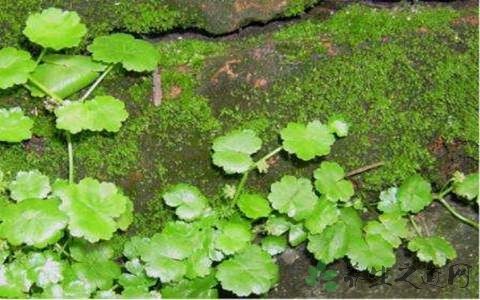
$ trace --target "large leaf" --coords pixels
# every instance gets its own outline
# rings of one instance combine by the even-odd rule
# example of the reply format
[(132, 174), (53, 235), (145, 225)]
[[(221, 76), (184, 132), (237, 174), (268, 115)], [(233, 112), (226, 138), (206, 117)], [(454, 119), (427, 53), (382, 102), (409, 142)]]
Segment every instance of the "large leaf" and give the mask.
[(153, 45), (145, 41), (137, 39), (128, 34), (121, 33), (118, 33), (107, 36), (96, 37), (92, 44), (86, 48), (91, 52), (94, 59), (108, 63), (121, 63), (126, 70), (141, 72), (146, 71), (152, 71), (158, 66), (159, 54)]
[(28, 278), (38, 286), (44, 288), (57, 283), (63, 280), (63, 273), (65, 266), (65, 262), (60, 259), (55, 253), (49, 251), (45, 252), (32, 252), (22, 260), (26, 261), (24, 263)]
[(225, 220), (218, 226), (219, 228), (218, 233), (216, 237), (215, 244), (216, 249), (220, 250), (224, 253), (228, 255), (233, 254), (241, 250), (247, 246), (253, 238), (251, 232), (250, 225), (248, 222), (241, 220)]
[(167, 205), (172, 207), (176, 207), (176, 213), (179, 218), (189, 221), (191, 221), (198, 218), (204, 214), (208, 207), (208, 200), (202, 193), (199, 189), (191, 185), (185, 184), (178, 184), (172, 188), (162, 196)]
[(454, 260), (457, 256), (456, 251), (448, 241), (441, 237), (434, 236), (432, 237), (417, 237), (410, 241), (408, 245), (408, 249), (414, 252), (417, 252), (417, 256), (421, 261), (428, 262), (433, 262), (434, 265), (441, 267), (446, 264), (447, 259)]
[(433, 198), (430, 183), (424, 179), (419, 175), (413, 175), (405, 180), (399, 188), (398, 190), (397, 197), (403, 211), (408, 212), (416, 213), (420, 211), (432, 202)]
[(298, 158), (306, 161), (312, 159), (316, 156), (321, 156), (329, 154), (331, 145), (335, 142), (335, 138), (327, 126), (318, 121), (314, 121), (307, 124), (307, 126), (299, 123), (290, 123), (280, 133), (283, 140), (283, 146), (285, 150), (292, 154), (296, 154)]
[(111, 132), (115, 132), (119, 130), (123, 122), (127, 119), (128, 115), (123, 102), (111, 96), (98, 96), (91, 100), (83, 102), (78, 102), (64, 101), (61, 106), (56, 109), (55, 113), (57, 117), (57, 128), (67, 130), (72, 133), (77, 133), (82, 130), (100, 131), (105, 130)]
[(42, 199), (46, 198), (49, 193), (51, 189), (48, 176), (44, 175), (37, 170), (33, 170), (27, 172), (21, 171), (17, 173), (15, 181), (11, 182), (9, 186), (10, 193), (10, 197), (18, 202), (31, 198)]
[(23, 243), (27, 245), (42, 248), (50, 244), (57, 242), (63, 235), (63, 230), (67, 224), (67, 217), (63, 212), (59, 210), (59, 201), (55, 199), (44, 200), (34, 199), (28, 199), (16, 204), (7, 205), (2, 213), (2, 223), (0, 223), (0, 236), (8, 240), (11, 245), (19, 245)]
[(377, 271), (383, 270), (382, 267), (389, 268), (395, 264), (395, 255), (391, 244), (383, 239), (380, 235), (370, 234), (363, 239), (354, 239), (350, 241), (348, 256), (350, 258), (352, 265), (358, 270), (367, 270), (377, 275)]
[(89, 282), (91, 286), (101, 289), (110, 289), (113, 285), (113, 281), (119, 277), (121, 273), (120, 266), (112, 260), (114, 253), (112, 248), (108, 245), (104, 243), (91, 244), (84, 241), (77, 240), (70, 248), (71, 257), (77, 262), (72, 264), (72, 269), (78, 274)]
[(39, 13), (34, 13), (29, 16), (26, 23), (26, 27), (23, 32), (31, 41), (44, 47), (56, 50), (78, 46), (82, 38), (87, 32), (86, 26), (81, 22), (80, 18), (76, 12), (63, 11), (56, 8), (48, 8)]
[(310, 252), (314, 254), (315, 258), (324, 262), (327, 264), (332, 262), (336, 259), (341, 258), (347, 254), (348, 249), (350, 241), (349, 236), (347, 232), (348, 229), (344, 222), (338, 222), (334, 224), (329, 226), (319, 234), (315, 235), (309, 235), (308, 240), (307, 248)]
[(119, 227), (115, 219), (125, 212), (129, 199), (120, 192), (115, 185), (111, 183), (101, 182), (91, 178), (85, 178), (77, 184), (72, 184), (60, 186), (54, 190), (54, 194), (58, 196), (62, 201), (60, 209), (68, 215), (69, 219), (69, 229), (72, 236), (84, 238), (91, 242), (96, 242), (101, 239), (108, 240)]
[(35, 69), (36, 65), (28, 52), (10, 47), (0, 49), (0, 89), (4, 89), (8, 88), (17, 84), (23, 84), (27, 82), (30, 73)]
[(22, 111), (19, 107), (8, 109), (0, 109), (0, 141), (13, 143), (22, 141), (31, 138), (32, 135), (31, 130), (33, 126), (33, 121), (29, 118), (24, 115)]
[(234, 131), (224, 136), (219, 137), (214, 140), (212, 148), (214, 152), (212, 156), (214, 164), (224, 169), (227, 174), (242, 173), (248, 170), (252, 166), (253, 162), (252, 158), (249, 156), (256, 152), (261, 148), (262, 142), (260, 138), (259, 139), (253, 130), (239, 130), (238, 131)]
[(215, 276), (211, 275), (203, 278), (198, 278), (191, 280), (182, 280), (177, 283), (173, 285), (167, 285), (161, 289), (162, 298), (168, 299), (170, 298), (177, 299), (214, 299), (218, 297), (218, 290), (215, 288), (218, 283)]
[(245, 193), (240, 196), (237, 202), (237, 205), (240, 209), (248, 218), (255, 219), (266, 217), (270, 214), (271, 210), (269, 203), (262, 195), (258, 194)]
[(310, 233), (314, 234), (318, 234), (322, 232), (327, 226), (333, 224), (338, 220), (340, 213), (335, 204), (327, 200), (322, 197), (316, 204), (314, 209), (311, 214), (305, 221), (305, 226), (309, 231)]
[[(48, 55), (43, 58), (44, 63), (39, 65), (31, 75), (32, 78), (39, 82), (49, 90), (61, 98), (65, 98), (70, 96), (91, 84), (99, 75), (99, 72), (105, 70), (105, 65), (93, 61), (89, 56), (73, 55), (61, 55), (55, 54), (53, 55)], [(35, 85), (29, 83), (27, 86), (31, 92), (32, 96), (41, 97), (46, 95)]]
[(18, 264), (14, 263), (7, 264), (0, 264), (0, 297), (5, 298), (24, 298), (27, 296), (22, 292), (28, 292), (32, 283), (27, 277), (26, 271), (18, 267)]
[(469, 200), (473, 200), (478, 197), (479, 191), (479, 173), (473, 173), (466, 176), (461, 176), (460, 180), (458, 179), (454, 181), (453, 188), (453, 192), (456, 194)]
[(292, 176), (286, 175), (278, 182), (272, 184), (270, 194), (268, 195), (268, 199), (271, 203), (273, 208), (282, 213), (285, 213), (296, 220), (301, 220), (307, 217), (314, 208), (317, 201), (317, 197), (313, 191), (312, 183), (307, 178), (296, 178)]
[(315, 185), (317, 189), (321, 194), (325, 195), (327, 199), (334, 202), (339, 201), (348, 201), (352, 197), (354, 193), (353, 184), (348, 180), (344, 180), (345, 172), (341, 166), (334, 162), (322, 162), (319, 168), (314, 171)]
[(218, 267), (216, 277), (221, 283), (223, 289), (231, 291), (237, 295), (243, 297), (248, 296), (252, 293), (258, 295), (265, 293), (278, 281), (278, 267), (273, 261), (269, 254), (264, 251), (257, 245), (251, 245), (240, 253), (229, 259), (222, 262)]
[(410, 234), (407, 227), (408, 220), (404, 218), (400, 215), (396, 213), (390, 214), (384, 214), (379, 216), (380, 222), (376, 221), (372, 221), (368, 222), (364, 229), (367, 235), (379, 235), (386, 241), (390, 243), (392, 247), (397, 248), (401, 243), (401, 238), (407, 238)]

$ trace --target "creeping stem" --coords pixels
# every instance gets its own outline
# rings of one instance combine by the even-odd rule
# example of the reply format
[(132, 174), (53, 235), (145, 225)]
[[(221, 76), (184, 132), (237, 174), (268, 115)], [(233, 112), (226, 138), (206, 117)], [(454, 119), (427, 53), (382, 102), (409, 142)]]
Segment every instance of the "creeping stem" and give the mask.
[(370, 170), (384, 165), (385, 163), (382, 161), (378, 162), (377, 162), (351, 171), (346, 174), (345, 177), (351, 177), (362, 173)]
[(68, 150), (68, 154), (69, 172), (69, 183), (73, 183), (74, 181), (74, 170), (73, 151), (73, 145), (71, 139), (71, 134), (68, 132), (66, 132), (67, 146)]
[(478, 222), (473, 221), (462, 215), (458, 212), (446, 201), (442, 198), (438, 197), (440, 198), (436, 198), (435, 200), (439, 201), (451, 214), (460, 220), (478, 229), (480, 227), (479, 226)]
[(423, 236), (420, 228), (416, 223), (412, 215), (409, 215), (409, 219), (416, 232), (418, 236), (422, 237)]
[(112, 64), (108, 66), (104, 71), (97, 79), (89, 88), (86, 92), (79, 100), (80, 101), (82, 101), (88, 98), (98, 85), (106, 76), (113, 68), (115, 66)]
[(239, 184), (237, 188), (232, 202), (232, 207), (236, 204), (238, 199), (242, 192), (246, 183), (250, 172), (256, 168), (257, 168), (258, 163), (268, 160), (270, 158), (275, 155), (283, 149), (283, 148), (284, 147), (280, 146), (275, 149), (267, 154), (256, 162), (253, 163), (249, 168), (243, 175)]
[(43, 57), (46, 53), (47, 52), (47, 48), (43, 48), (36, 61), (35, 64), (38, 65), (41, 61)]

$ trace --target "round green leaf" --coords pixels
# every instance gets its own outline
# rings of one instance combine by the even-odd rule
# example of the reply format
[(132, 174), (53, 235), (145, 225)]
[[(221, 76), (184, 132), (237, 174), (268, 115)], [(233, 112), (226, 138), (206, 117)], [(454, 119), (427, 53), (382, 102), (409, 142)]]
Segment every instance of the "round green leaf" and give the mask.
[(49, 193), (51, 189), (48, 176), (44, 175), (37, 170), (33, 170), (27, 172), (21, 171), (17, 173), (15, 181), (11, 182), (9, 186), (10, 194), (11, 198), (19, 202), (31, 198), (42, 199), (46, 198)]
[(28, 199), (18, 203), (6, 206), (5, 210), (2, 214), (2, 222), (0, 225), (0, 236), (8, 240), (11, 245), (19, 245), (23, 243), (27, 245), (42, 248), (48, 245), (56, 242), (62, 237), (64, 229), (67, 223), (67, 218), (63, 212), (59, 210), (59, 201), (55, 199), (44, 200), (34, 199)]
[(218, 298), (218, 290), (215, 288), (218, 283), (215, 276), (211, 275), (203, 278), (198, 278), (191, 280), (180, 280), (177, 284), (173, 285), (167, 285), (162, 288), (161, 292), (162, 298), (167, 299), (173, 298), (174, 299), (213, 299)]
[(420, 211), (432, 202), (433, 198), (430, 183), (424, 179), (419, 175), (413, 175), (405, 180), (398, 190), (397, 197), (403, 211), (416, 213)]
[(314, 208), (317, 201), (317, 197), (313, 191), (312, 184), (308, 179), (302, 178), (296, 178), (292, 176), (286, 175), (278, 182), (272, 184), (270, 194), (268, 195), (268, 199), (271, 203), (273, 208), (282, 213), (285, 213), (296, 220), (301, 220), (307, 217)]
[(344, 222), (338, 222), (334, 224), (329, 226), (323, 231), (319, 234), (315, 235), (309, 235), (308, 238), (309, 241), (307, 245), (307, 249), (312, 253), (317, 260), (321, 260), (327, 264), (332, 262), (336, 259), (341, 258), (347, 254), (349, 242), (349, 236), (347, 232), (347, 227)]
[(417, 237), (410, 241), (408, 245), (408, 249), (414, 252), (417, 252), (417, 256), (421, 261), (428, 262), (433, 262), (434, 265), (441, 267), (446, 264), (447, 259), (454, 260), (457, 256), (456, 251), (448, 241), (441, 237), (434, 236), (432, 237)]
[(55, 254), (51, 252), (31, 252), (26, 259), (27, 272), (29, 279), (36, 283), (37, 286), (44, 288), (57, 283), (63, 280), (63, 272), (65, 267), (65, 263)]
[(29, 118), (24, 115), (22, 110), (18, 107), (8, 109), (0, 109), (0, 141), (13, 143), (22, 141), (31, 138), (32, 135), (31, 131), (34, 122)]
[(303, 225), (301, 223), (299, 224), (291, 225), (289, 231), (288, 238), (290, 245), (294, 247), (297, 246), (303, 242), (307, 239), (307, 234), (304, 229)]
[(380, 200), (377, 205), (378, 209), (383, 212), (386, 213), (395, 213), (406, 214), (402, 210), (400, 202), (399, 203), (397, 195), (398, 191), (398, 187), (392, 187), (382, 192), (381, 191), (380, 196), (379, 195)]
[(352, 266), (358, 270), (367, 270), (377, 275), (376, 271), (382, 270), (382, 267), (389, 268), (395, 264), (396, 257), (391, 244), (385, 240), (380, 235), (372, 234), (365, 236), (365, 240), (361, 238), (357, 239), (353, 239), (350, 243), (350, 248), (348, 252), (348, 256), (351, 260)]
[(273, 261), (269, 254), (264, 251), (257, 245), (251, 245), (240, 253), (229, 259), (222, 262), (218, 267), (216, 277), (221, 283), (223, 289), (230, 291), (241, 297), (249, 296), (251, 293), (258, 295), (265, 293), (279, 280), (278, 267)]
[(178, 184), (172, 188), (166, 193), (162, 196), (164, 200), (167, 205), (172, 207), (176, 207), (176, 213), (178, 217), (187, 221), (191, 221), (200, 217), (204, 214), (208, 207), (208, 200), (202, 193), (199, 189), (191, 185), (185, 184)]
[(62, 11), (61, 9), (53, 8), (48, 8), (39, 13), (32, 14), (27, 18), (26, 27), (23, 32), (31, 41), (44, 47), (56, 50), (78, 46), (82, 38), (87, 32), (86, 26), (81, 22), (80, 18), (76, 12)]
[(473, 200), (478, 197), (479, 191), (479, 173), (473, 173), (464, 177), (461, 181), (457, 180), (454, 182), (453, 187), (453, 192), (456, 194), (469, 200)]
[(220, 250), (227, 255), (233, 254), (245, 248), (249, 244), (252, 239), (252, 235), (249, 223), (245, 221), (239, 220), (241, 221), (233, 220), (230, 221), (226, 220), (220, 224), (217, 236), (215, 241), (215, 245), (216, 249)]
[(18, 84), (23, 84), (27, 82), (30, 73), (35, 69), (36, 65), (28, 52), (10, 47), (0, 49), (0, 88), (5, 89)]
[(339, 215), (339, 211), (334, 203), (330, 202), (325, 199), (321, 198), (315, 206), (315, 208), (311, 214), (305, 221), (305, 226), (309, 231), (310, 233), (314, 234), (318, 234), (322, 232), (327, 226), (337, 222)]
[(125, 241), (123, 253), (127, 258), (132, 259), (139, 257), (140, 257), (144, 250), (149, 245), (151, 241), (150, 239), (145, 237), (134, 236), (131, 238), (126, 242)]
[(339, 201), (347, 202), (354, 194), (353, 184), (348, 180), (343, 179), (345, 175), (343, 168), (335, 162), (322, 162), (319, 168), (314, 171), (315, 185), (317, 189), (321, 194), (325, 195), (327, 199), (334, 202)]
[(60, 209), (68, 215), (69, 219), (69, 228), (71, 236), (82, 237), (93, 243), (101, 239), (108, 240), (118, 228), (115, 218), (117, 218), (125, 212), (129, 199), (120, 192), (115, 185), (111, 183), (101, 182), (91, 178), (85, 178), (77, 184), (71, 184), (54, 189), (54, 194), (59, 196), (62, 201)]
[(266, 217), (270, 214), (271, 210), (269, 203), (263, 196), (259, 194), (254, 194), (246, 193), (242, 194), (238, 200), (237, 204), (240, 209), (248, 218), (255, 219)]
[(384, 240), (388, 242), (394, 247), (398, 247), (401, 243), (401, 238), (409, 237), (410, 233), (407, 227), (408, 219), (402, 218), (400, 214), (396, 213), (392, 213), (390, 214), (384, 214), (379, 217), (381, 223), (376, 221), (372, 221), (368, 222), (364, 229), (368, 236), (374, 234), (381, 236)]
[(86, 48), (91, 52), (94, 59), (100, 61), (108, 63), (121, 63), (126, 70), (141, 72), (146, 71), (153, 71), (157, 67), (159, 59), (159, 54), (153, 45), (145, 41), (137, 39), (128, 34), (121, 33), (118, 33), (107, 36), (102, 36), (95, 38), (92, 44)]
[(284, 252), (287, 246), (287, 242), (285, 237), (283, 236), (266, 236), (262, 241), (261, 245), (262, 249), (271, 255), (276, 255), (281, 253)]
[(256, 152), (261, 148), (262, 142), (252, 130), (236, 130), (224, 136), (216, 138), (213, 143), (213, 147), (212, 148), (214, 152), (212, 156), (214, 164), (224, 169), (227, 174), (242, 173), (248, 170), (252, 166), (253, 162), (250, 156)]
[(296, 154), (298, 158), (306, 161), (312, 159), (316, 156), (321, 156), (329, 154), (331, 145), (335, 142), (335, 139), (327, 126), (318, 121), (314, 121), (307, 124), (307, 126), (299, 123), (289, 123), (286, 128), (281, 131), (281, 137), (283, 140), (283, 146), (285, 150), (292, 154)]
[(91, 100), (83, 102), (78, 102), (64, 101), (61, 106), (56, 109), (55, 113), (57, 117), (57, 128), (60, 129), (67, 130), (74, 134), (82, 130), (100, 131), (105, 130), (111, 132), (116, 132), (120, 129), (122, 122), (126, 120), (128, 115), (123, 102), (111, 96), (98, 96)]

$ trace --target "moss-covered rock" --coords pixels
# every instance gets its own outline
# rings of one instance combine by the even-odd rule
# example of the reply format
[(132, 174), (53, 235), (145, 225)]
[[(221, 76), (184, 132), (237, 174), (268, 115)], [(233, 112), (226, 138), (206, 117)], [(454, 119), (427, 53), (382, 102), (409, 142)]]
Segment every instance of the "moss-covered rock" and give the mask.
[(89, 1), (79, 0), (20, 0), (18, 1), (2, 1), (0, 13), (0, 47), (17, 45), (22, 39), (21, 32), (28, 14), (53, 6), (65, 9), (77, 11), (88, 26), (90, 37), (118, 30), (141, 34), (158, 33), (177, 28), (197, 28), (213, 34), (222, 34), (234, 31), (252, 22), (266, 22), (276, 17), (291, 16), (298, 14), (319, 0), (234, 0), (230, 1), (220, 0), (211, 1), (207, 0), (194, 1), (186, 0), (93, 0)]

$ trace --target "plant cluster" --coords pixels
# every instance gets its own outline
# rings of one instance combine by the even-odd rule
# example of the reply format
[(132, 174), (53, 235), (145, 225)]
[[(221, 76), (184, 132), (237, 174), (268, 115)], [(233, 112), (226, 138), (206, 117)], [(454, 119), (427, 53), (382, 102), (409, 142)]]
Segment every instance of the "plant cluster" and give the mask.
[[(341, 116), (332, 116), (325, 124), (316, 120), (307, 124), (290, 123), (280, 131), (281, 145), (258, 159), (253, 158), (261, 150), (263, 142), (253, 130), (236, 130), (215, 139), (212, 146), (212, 162), (229, 176), (242, 176), (237, 186), (226, 186), (223, 197), (226, 207), (214, 209), (208, 197), (197, 187), (182, 182), (165, 191), (163, 199), (175, 212), (178, 219), (168, 222), (161, 231), (150, 237), (133, 236), (125, 243), (121, 254), (116, 255), (109, 241), (115, 232), (126, 229), (133, 220), (133, 203), (113, 184), (86, 177), (77, 183), (74, 179), (71, 135), (85, 130), (117, 132), (128, 115), (122, 102), (107, 94), (89, 99), (91, 93), (116, 65), (132, 71), (151, 71), (158, 64), (158, 54), (151, 45), (125, 34), (115, 34), (96, 38), (88, 48), (93, 57), (46, 53), (78, 45), (86, 31), (77, 14), (56, 9), (49, 9), (29, 17), (24, 33), (33, 42), (42, 46), (43, 50), (35, 62), (26, 51), (9, 48), (0, 50), (0, 88), (21, 84), (28, 88), (33, 96), (46, 97), (45, 105), (55, 113), (57, 129), (65, 132), (69, 153), (69, 181), (60, 179), (54, 182), (37, 170), (19, 172), (11, 183), (0, 179), (0, 297), (96, 298), (142, 298), (151, 297), (178, 298), (216, 298), (219, 287), (239, 296), (261, 295), (267, 292), (279, 281), (279, 269), (274, 258), (289, 246), (295, 247), (306, 241), (308, 249), (323, 266), (341, 258), (348, 258), (354, 268), (375, 274), (395, 264), (395, 249), (404, 243), (420, 260), (439, 266), (456, 257), (455, 248), (440, 236), (426, 236), (413, 217), (437, 200), (456, 217), (474, 227), (479, 225), (459, 214), (444, 198), (451, 193), (472, 202), (478, 198), (478, 173), (467, 175), (457, 173), (439, 192), (433, 192), (431, 184), (419, 175), (410, 176), (399, 187), (392, 187), (380, 193), (376, 209), (377, 217), (365, 222), (361, 216), (365, 209), (364, 203), (355, 194), (355, 187), (348, 178), (382, 163), (347, 172), (335, 161), (322, 161), (311, 178), (297, 177), (286, 174), (273, 184), (265, 194), (248, 189), (248, 177), (253, 172), (267, 173), (272, 166), (272, 158), (282, 152), (293, 159), (308, 161), (328, 155), (335, 140), (348, 135), (349, 125)], [(12, 143), (30, 138), (33, 121), (18, 108), (0, 110), (0, 141)], [(87, 92), (77, 100), (64, 100), (87, 86)], [(327, 288), (336, 289), (332, 281)]]

